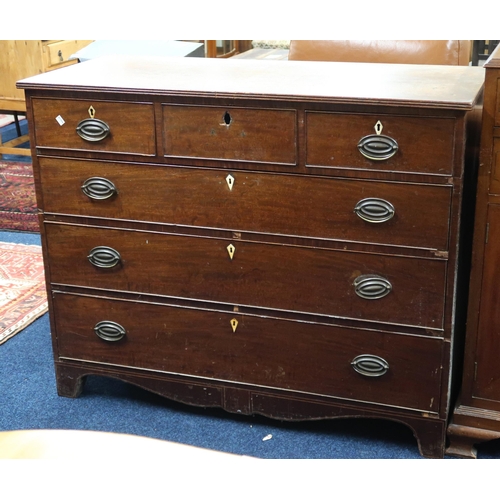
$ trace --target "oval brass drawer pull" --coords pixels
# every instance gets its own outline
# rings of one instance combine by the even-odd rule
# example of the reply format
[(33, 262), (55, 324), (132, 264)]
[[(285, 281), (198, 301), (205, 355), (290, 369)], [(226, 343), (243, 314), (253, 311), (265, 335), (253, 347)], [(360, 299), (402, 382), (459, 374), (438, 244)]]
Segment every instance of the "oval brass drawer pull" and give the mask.
[(102, 321), (95, 324), (94, 331), (98, 337), (104, 340), (109, 342), (113, 342), (121, 340), (126, 334), (124, 327), (119, 324), (112, 321)]
[(84, 194), (90, 198), (97, 200), (104, 200), (109, 198), (118, 193), (115, 186), (112, 182), (105, 178), (93, 177), (88, 179), (82, 184), (81, 188)]
[(96, 267), (103, 268), (113, 268), (121, 262), (121, 257), (120, 253), (112, 248), (103, 246), (100, 246), (93, 248), (88, 256), (90, 263)]
[(83, 139), (90, 142), (98, 142), (104, 140), (110, 133), (110, 129), (108, 125), (101, 120), (93, 118), (88, 118), (80, 121), (76, 128), (77, 134)]
[(354, 280), (353, 284), (355, 288), (355, 293), (362, 298), (372, 300), (381, 298), (389, 294), (392, 290), (392, 284), (386, 279), (377, 275), (361, 275)]
[(369, 377), (378, 377), (382, 376), (387, 373), (389, 369), (389, 365), (386, 360), (380, 357), (373, 355), (367, 354), (356, 356), (352, 361), (351, 365), (356, 372), (362, 375)]
[(366, 221), (372, 223), (379, 223), (386, 222), (395, 216), (395, 208), (391, 203), (385, 200), (377, 198), (366, 198), (358, 202), (355, 207), (354, 210), (357, 216)]
[(358, 142), (358, 148), (362, 155), (371, 160), (386, 160), (395, 155), (398, 150), (398, 143), (390, 137), (383, 135), (372, 134), (364, 137)]

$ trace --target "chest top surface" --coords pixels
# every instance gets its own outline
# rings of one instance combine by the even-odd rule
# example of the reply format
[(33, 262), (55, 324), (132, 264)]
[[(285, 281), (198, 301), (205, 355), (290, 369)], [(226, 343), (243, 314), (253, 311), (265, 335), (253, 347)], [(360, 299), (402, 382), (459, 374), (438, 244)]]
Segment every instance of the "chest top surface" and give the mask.
[(118, 93), (144, 93), (169, 96), (244, 97), (250, 98), (301, 101), (317, 101), (398, 105), (438, 108), (471, 109), (484, 82), (484, 69), (479, 67), (416, 65), (365, 63), (345, 63), (302, 61), (276, 61), (143, 57), (102, 57), (66, 68), (25, 79), (17, 83), (20, 89), (48, 89), (72, 91), (102, 91)]

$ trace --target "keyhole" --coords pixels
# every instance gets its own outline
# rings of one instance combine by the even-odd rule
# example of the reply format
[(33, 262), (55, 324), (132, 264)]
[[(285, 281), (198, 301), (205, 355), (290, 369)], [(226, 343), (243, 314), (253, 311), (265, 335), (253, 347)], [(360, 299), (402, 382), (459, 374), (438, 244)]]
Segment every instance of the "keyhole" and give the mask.
[(223, 121), (228, 127), (231, 123), (232, 119), (230, 113), (226, 111), (223, 117)]

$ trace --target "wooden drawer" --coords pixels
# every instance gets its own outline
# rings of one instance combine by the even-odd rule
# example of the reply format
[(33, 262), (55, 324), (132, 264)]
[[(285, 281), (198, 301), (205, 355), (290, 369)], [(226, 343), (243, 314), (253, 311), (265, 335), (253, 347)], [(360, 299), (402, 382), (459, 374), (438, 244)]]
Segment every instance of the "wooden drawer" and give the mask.
[[(301, 312), (442, 329), (444, 301), (446, 261), (368, 254), (343, 251), (237, 241), (101, 228), (92, 228), (45, 223), (50, 271), (49, 280), (54, 283), (195, 299), (205, 301)], [(88, 258), (95, 249), (97, 263), (92, 264)], [(115, 261), (112, 255), (119, 253)]]
[(215, 159), (256, 162), (264, 162), (295, 165), (297, 161), (296, 130), (296, 112), (292, 110), (261, 109), (228, 107), (163, 105), (164, 155), (168, 157)]
[[(32, 100), (34, 117), (37, 124), (35, 131), (35, 140), (37, 148), (54, 148), (86, 151), (128, 153), (142, 155), (156, 155), (156, 145), (154, 127), (154, 112), (152, 103), (134, 103), (82, 100), (36, 98)], [(80, 126), (80, 135), (76, 130)]]
[[(56, 292), (54, 300), (56, 333), (59, 357), (235, 382), (416, 409), (427, 412), (436, 412), (438, 408), (443, 344), (440, 339), (409, 336), (351, 329), (251, 316), (115, 300), (99, 299)], [(362, 369), (374, 365), (378, 376), (369, 376)], [(366, 362), (359, 363), (359, 356), (365, 356)], [(354, 370), (353, 361), (359, 371)]]
[[(39, 158), (44, 212), (132, 220), (140, 220), (189, 226), (365, 242), (447, 250), (448, 240), (451, 187), (317, 178), (309, 176), (278, 175), (217, 170), (142, 166), (61, 159)], [(392, 208), (395, 214), (388, 220), (380, 223)], [(359, 216), (353, 211), (359, 207)]]
[[(90, 43), (90, 41), (72, 40), (59, 40), (57, 41), (50, 41), (45, 44), (43, 48), (45, 55), (45, 69), (50, 70), (55, 69), (61, 66), (65, 66), (70, 61), (69, 57), (76, 53), (76, 52)], [(79, 61), (75, 60), (72, 62), (76, 63)]]
[[(308, 112), (306, 116), (306, 141), (307, 145), (306, 164), (310, 166), (319, 166), (376, 170), (396, 172), (411, 172), (415, 173), (449, 175), (453, 173), (453, 163), (455, 124), (454, 119), (379, 115), (354, 115), (330, 113)], [(360, 141), (367, 138), (361, 148), (370, 158), (366, 157), (359, 149)], [(376, 134), (379, 121), (381, 125), (380, 134)], [(380, 158), (393, 154), (387, 159)]]

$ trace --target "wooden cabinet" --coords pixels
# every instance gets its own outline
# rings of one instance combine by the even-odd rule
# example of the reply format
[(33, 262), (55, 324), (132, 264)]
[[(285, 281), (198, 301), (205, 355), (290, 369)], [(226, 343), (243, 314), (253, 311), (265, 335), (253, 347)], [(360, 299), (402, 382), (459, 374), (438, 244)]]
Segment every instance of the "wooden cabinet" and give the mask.
[(204, 40), (206, 57), (217, 57), (226, 58), (231, 57), (249, 50), (252, 48), (252, 40)]
[[(76, 63), (78, 61), (69, 59), (75, 52), (89, 44), (91, 41), (69, 40), (0, 40), (0, 110), (13, 114), (25, 114), (26, 106), (23, 91), (16, 88), (16, 81), (28, 77)], [(3, 144), (0, 136), (0, 154), (16, 154), (28, 156), (31, 152), (25, 148), (16, 148), (17, 145), (22, 144), (28, 141), (28, 136), (21, 136)]]
[(0, 110), (13, 111), (26, 111), (23, 91), (16, 88), (16, 81), (25, 78), (66, 66), (78, 62), (69, 58), (73, 54), (90, 43), (92, 41), (70, 40), (0, 40)]
[(472, 271), (471, 275), (463, 379), (461, 391), (448, 432), (450, 441), (447, 453), (451, 455), (475, 458), (477, 454), (475, 445), (484, 441), (500, 438), (500, 298), (498, 284), (500, 276), (500, 75), (500, 48), (497, 48), (485, 64), (486, 71), (484, 105), (480, 153), (480, 167), (478, 181), (473, 250)]
[(346, 417), (387, 418), (407, 425), (414, 431), (423, 456), (443, 457), (450, 398), (451, 362), (457, 304), (455, 291), (460, 282), (461, 211), (474, 171), (472, 158), (484, 72), (482, 68), (256, 61), (233, 59), (109, 60), (102, 58), (20, 82), (26, 92), (47, 284), (58, 390), (61, 396), (77, 397), (88, 374), (116, 377), (186, 404), (222, 407), (229, 411), (292, 420)]

